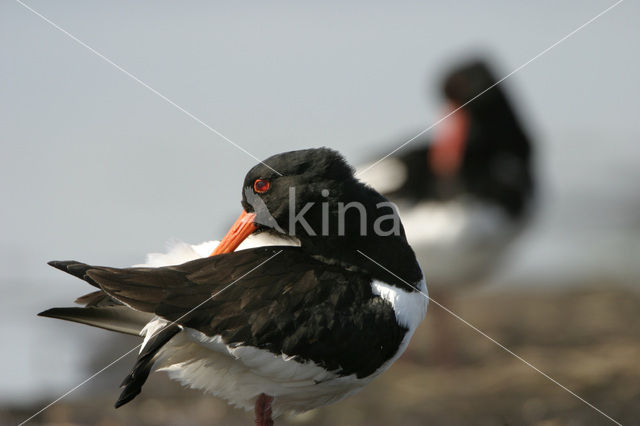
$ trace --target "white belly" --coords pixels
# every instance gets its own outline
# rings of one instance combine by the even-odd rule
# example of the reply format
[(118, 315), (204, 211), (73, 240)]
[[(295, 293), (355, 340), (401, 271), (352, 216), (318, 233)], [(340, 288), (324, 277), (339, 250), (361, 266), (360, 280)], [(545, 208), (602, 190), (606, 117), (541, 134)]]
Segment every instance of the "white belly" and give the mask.
[(207, 392), (219, 397), (240, 408), (247, 410), (253, 409), (257, 397), (262, 393), (275, 397), (272, 405), (274, 417), (286, 412), (303, 412), (324, 405), (336, 402), (358, 391), (375, 377), (378, 373), (360, 380), (354, 375), (340, 377), (334, 373), (328, 372), (312, 362), (299, 362), (282, 355), (274, 355), (268, 351), (245, 346), (231, 347), (224, 344), (218, 336), (210, 338), (195, 330), (185, 329), (163, 347), (157, 364), (158, 370), (167, 371), (170, 378), (178, 381), (187, 386)]

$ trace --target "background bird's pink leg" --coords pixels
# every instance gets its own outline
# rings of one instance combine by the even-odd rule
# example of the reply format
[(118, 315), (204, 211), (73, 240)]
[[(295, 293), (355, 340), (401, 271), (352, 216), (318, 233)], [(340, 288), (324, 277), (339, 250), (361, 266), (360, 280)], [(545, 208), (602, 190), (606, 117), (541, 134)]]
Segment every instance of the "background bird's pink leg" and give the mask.
[(271, 404), (274, 398), (263, 393), (258, 396), (256, 401), (254, 410), (255, 414), (255, 422), (257, 426), (273, 426), (274, 423), (271, 417), (272, 413)]

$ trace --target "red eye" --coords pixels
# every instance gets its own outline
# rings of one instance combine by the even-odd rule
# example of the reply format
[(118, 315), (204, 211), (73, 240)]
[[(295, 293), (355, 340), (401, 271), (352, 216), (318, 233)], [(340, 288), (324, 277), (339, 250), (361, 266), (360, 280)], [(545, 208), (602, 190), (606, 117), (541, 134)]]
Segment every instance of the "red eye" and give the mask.
[(258, 193), (264, 193), (268, 191), (270, 187), (270, 183), (268, 180), (262, 179), (257, 179), (254, 183), (253, 187), (255, 192)]

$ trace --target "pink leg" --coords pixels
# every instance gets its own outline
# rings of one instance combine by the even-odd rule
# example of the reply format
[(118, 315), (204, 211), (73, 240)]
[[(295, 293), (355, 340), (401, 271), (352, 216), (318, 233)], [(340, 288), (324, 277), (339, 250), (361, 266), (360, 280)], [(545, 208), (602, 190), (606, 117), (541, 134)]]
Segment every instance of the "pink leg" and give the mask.
[(274, 423), (271, 417), (272, 413), (271, 404), (274, 398), (263, 393), (258, 396), (256, 401), (254, 410), (255, 414), (255, 422), (257, 426), (273, 426)]

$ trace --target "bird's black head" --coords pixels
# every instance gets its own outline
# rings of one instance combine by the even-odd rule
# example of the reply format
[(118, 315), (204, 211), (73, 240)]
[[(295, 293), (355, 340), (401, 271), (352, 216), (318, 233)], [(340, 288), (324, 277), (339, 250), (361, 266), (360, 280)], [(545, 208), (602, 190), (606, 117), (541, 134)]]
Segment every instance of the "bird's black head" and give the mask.
[(388, 267), (411, 271), (409, 279), (419, 278), (421, 274), (413, 253), (406, 239), (396, 208), (381, 195), (355, 178), (353, 170), (339, 153), (326, 147), (287, 152), (272, 156), (254, 167), (246, 174), (242, 190), (242, 206), (256, 226), (255, 232), (264, 232), (300, 240), (302, 249), (313, 255), (355, 265), (369, 262), (357, 251), (362, 251), (373, 258), (385, 262)]
[[(275, 232), (304, 238), (305, 234), (322, 233), (320, 228), (306, 227), (303, 223), (315, 222), (318, 207), (323, 203), (335, 206), (342, 196), (345, 188), (357, 185), (352, 169), (337, 151), (326, 148), (321, 148), (287, 152), (275, 155), (252, 168), (244, 179), (242, 204), (246, 212), (256, 214), (255, 222), (261, 231)], [(292, 220), (300, 211), (304, 213), (305, 222)], [(314, 224), (321, 227), (321, 222)]]

